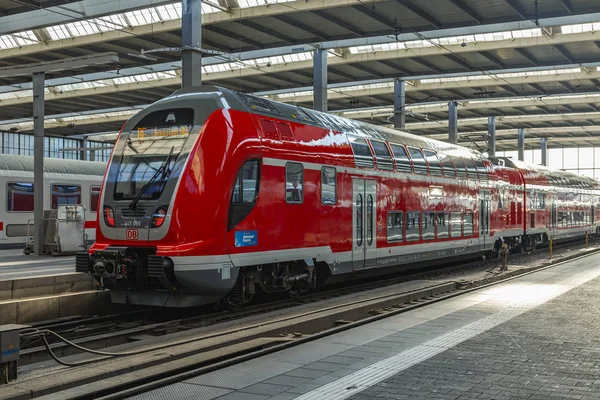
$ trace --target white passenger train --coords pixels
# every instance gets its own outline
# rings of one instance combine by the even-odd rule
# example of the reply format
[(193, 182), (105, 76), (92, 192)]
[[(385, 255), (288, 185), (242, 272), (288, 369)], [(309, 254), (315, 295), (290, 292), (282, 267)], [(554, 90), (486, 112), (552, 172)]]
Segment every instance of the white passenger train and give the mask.
[[(45, 158), (44, 163), (44, 209), (55, 209), (61, 204), (82, 204), (86, 207), (85, 224), (88, 240), (95, 239), (96, 216), (101, 186), (106, 164), (101, 162), (91, 162), (75, 160)], [(2, 155), (0, 161), (0, 247), (12, 247), (25, 244), (27, 236), (27, 225), (29, 220), (33, 220), (34, 198), (34, 178), (33, 174), (34, 158), (29, 156)]]

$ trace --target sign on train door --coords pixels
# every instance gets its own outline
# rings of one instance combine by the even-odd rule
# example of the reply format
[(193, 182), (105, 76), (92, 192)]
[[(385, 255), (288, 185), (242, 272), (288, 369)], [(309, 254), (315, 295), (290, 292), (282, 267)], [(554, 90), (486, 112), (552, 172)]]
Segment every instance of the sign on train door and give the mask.
[(371, 180), (357, 179), (353, 179), (353, 270), (376, 266), (377, 257), (376, 242), (376, 182)]
[(490, 231), (490, 191), (480, 191), (479, 196), (479, 241), (480, 249), (484, 249), (491, 241), (489, 237)]

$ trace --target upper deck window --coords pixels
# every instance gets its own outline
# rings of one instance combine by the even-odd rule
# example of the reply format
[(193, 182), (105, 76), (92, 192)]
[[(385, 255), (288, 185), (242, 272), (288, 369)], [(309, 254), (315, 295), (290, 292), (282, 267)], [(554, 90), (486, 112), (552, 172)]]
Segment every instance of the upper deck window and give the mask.
[(404, 146), (394, 144), (390, 144), (390, 148), (391, 148), (394, 155), (394, 158), (396, 162), (396, 169), (400, 172), (406, 172), (408, 173), (412, 172), (412, 168), (410, 162), (407, 152)]
[(465, 163), (465, 160), (459, 157), (450, 156), (456, 168), (457, 176), (461, 178), (467, 178), (467, 171)]
[(441, 176), (442, 174), (442, 169), (440, 161), (436, 153), (430, 150), (424, 149), (424, 154), (426, 159), (429, 166), (430, 174), (433, 176)]
[(449, 155), (442, 155), (442, 157), (441, 161), (444, 171), (444, 176), (454, 178), (456, 175), (456, 170), (454, 165)]
[(377, 165), (378, 168), (386, 170), (393, 170), (393, 164), (392, 157), (387, 146), (385, 142), (374, 140), (370, 140), (373, 149), (375, 153)]
[(349, 136), (350, 143), (355, 157), (355, 165), (362, 167), (374, 167), (373, 157), (370, 149), (365, 139), (363, 138)]
[(423, 154), (420, 149), (409, 147), (410, 155), (414, 166), (414, 170), (416, 174), (427, 174), (427, 165), (424, 158)]

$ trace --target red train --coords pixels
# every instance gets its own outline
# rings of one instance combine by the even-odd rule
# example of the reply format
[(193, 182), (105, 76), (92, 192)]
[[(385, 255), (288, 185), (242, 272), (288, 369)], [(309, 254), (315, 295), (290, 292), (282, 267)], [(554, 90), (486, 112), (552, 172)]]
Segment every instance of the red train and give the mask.
[(211, 86), (181, 90), (138, 113), (123, 126), (106, 171), (99, 207), (96, 242), (89, 253), (77, 256), (77, 270), (88, 272), (110, 290), (114, 302), (181, 307), (221, 301), (235, 307), (249, 301), (259, 289), (267, 293), (287, 291), (294, 295), (340, 279), (347, 279), (426, 265), (493, 254), (504, 240), (513, 248), (532, 248), (552, 237), (562, 239), (599, 231), (600, 184), (590, 178), (498, 158), (485, 158), (467, 148)]

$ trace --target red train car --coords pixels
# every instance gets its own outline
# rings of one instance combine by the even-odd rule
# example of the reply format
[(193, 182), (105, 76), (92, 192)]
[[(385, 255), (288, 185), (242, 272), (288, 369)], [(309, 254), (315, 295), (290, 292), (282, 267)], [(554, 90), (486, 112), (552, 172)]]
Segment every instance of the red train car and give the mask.
[[(110, 290), (114, 302), (174, 306), (190, 306), (223, 300), (232, 307), (249, 302), (258, 290), (269, 293), (287, 291), (294, 295), (340, 279), (355, 278), (457, 259), (492, 254), (504, 239), (514, 247), (533, 246), (563, 228), (548, 225), (554, 204), (559, 208), (570, 202), (559, 195), (544, 202), (546, 216), (534, 214), (535, 231), (528, 235), (527, 186), (535, 193), (557, 189), (549, 183), (554, 176), (588, 183), (590, 195), (578, 197), (584, 202), (599, 196), (596, 182), (556, 172), (537, 173), (509, 160), (489, 159), (462, 147), (210, 86), (192, 89), (184, 89), (150, 106), (126, 122), (116, 144), (104, 179), (95, 245), (89, 253), (77, 256), (77, 270), (90, 273)], [(577, 225), (577, 234), (593, 225)]]

